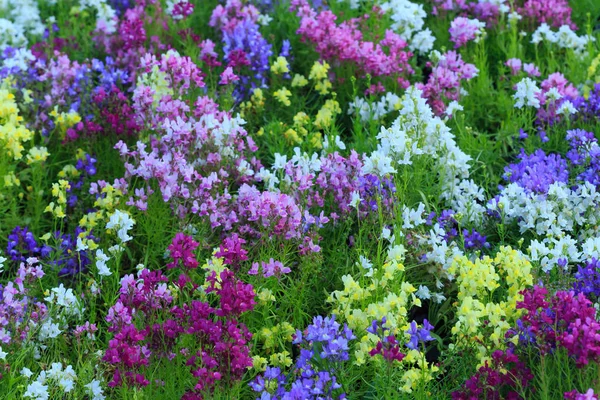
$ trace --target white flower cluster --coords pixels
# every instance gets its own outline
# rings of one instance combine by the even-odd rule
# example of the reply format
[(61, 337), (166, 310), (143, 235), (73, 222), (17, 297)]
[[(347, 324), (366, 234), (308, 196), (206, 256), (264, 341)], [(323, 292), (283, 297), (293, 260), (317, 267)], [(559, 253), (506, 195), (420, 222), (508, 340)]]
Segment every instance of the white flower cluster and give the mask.
[(395, 173), (395, 166), (410, 165), (415, 157), (429, 157), (433, 164), (432, 168), (439, 174), (439, 178), (443, 185), (443, 192), (442, 199), (447, 201), (452, 207), (455, 212), (459, 213), (469, 220), (479, 220), (485, 208), (478, 203), (483, 201), (483, 192), (469, 178), (469, 163), (471, 158), (460, 149), (454, 140), (454, 136), (443, 120), (433, 114), (431, 109), (422, 96), (422, 91), (414, 87), (410, 87), (401, 101), (400, 115), (389, 128), (382, 128), (380, 133), (377, 137), (379, 141), (377, 150), (364, 159), (363, 174), (373, 173), (382, 176), (389, 173)]
[(389, 0), (384, 2), (380, 6), (383, 11), (390, 14), (392, 22), (391, 28), (401, 36), (409, 45), (410, 50), (420, 52), (422, 55), (428, 53), (433, 47), (435, 38), (429, 28), (423, 30), (425, 19), (427, 16), (422, 4), (417, 4), (407, 0)]
[[(52, 388), (58, 388), (62, 390), (65, 395), (73, 391), (77, 377), (75, 372), (71, 365), (69, 365), (63, 369), (62, 363), (52, 363), (50, 369), (41, 372), (35, 380), (27, 386), (26, 391), (23, 395), (23, 397), (38, 400), (49, 400), (49, 392), (56, 393), (56, 391)], [(22, 375), (28, 378), (32, 376), (32, 372), (25, 367), (21, 372)]]
[(577, 55), (584, 56), (586, 53), (588, 43), (593, 42), (596, 40), (593, 36), (587, 35), (578, 36), (568, 25), (561, 26), (556, 32), (552, 31), (550, 27), (546, 23), (542, 23), (533, 33), (531, 43), (536, 44), (536, 45), (542, 42), (546, 42), (556, 44), (559, 48), (568, 49), (572, 49)]
[(594, 257), (600, 256), (600, 231), (598, 227), (600, 220), (600, 195), (595, 186), (587, 182), (581, 184), (574, 188), (570, 188), (567, 184), (558, 182), (550, 185), (547, 196), (525, 191), (522, 187), (515, 183), (511, 183), (503, 189), (498, 198), (492, 201), (488, 206), (489, 210), (499, 212), (506, 222), (517, 222), (521, 233), (530, 232), (534, 233), (538, 238), (531, 243), (529, 250), (531, 260), (539, 262), (543, 269), (547, 271), (560, 264), (587, 261)]
[[(384, 1), (375, 1), (384, 12), (389, 14), (392, 21), (391, 28), (403, 38), (409, 45), (410, 50), (419, 52), (425, 54), (432, 50), (435, 38), (429, 28), (423, 29), (427, 15), (422, 4), (414, 3), (408, 0), (388, 0)], [(372, 1), (362, 0), (336, 0), (339, 2), (345, 2), (349, 4), (350, 8), (355, 10), (359, 8), (362, 2), (366, 6), (372, 5)]]
[(62, 313), (66, 316), (81, 316), (84, 310), (78, 299), (71, 288), (66, 289), (62, 283), (61, 283), (59, 287), (56, 287), (50, 290), (50, 295), (43, 299), (54, 305), (58, 306), (58, 311)]
[(116, 210), (111, 215), (107, 224), (106, 225), (107, 230), (115, 231), (122, 244), (129, 241), (133, 239), (128, 233), (133, 227), (135, 223), (128, 213), (120, 210)]
[(116, 33), (116, 29), (118, 20), (115, 10), (104, 0), (80, 0), (80, 5), (81, 9), (92, 9), (96, 10), (96, 28), (98, 31), (102, 31), (108, 34)]
[(525, 106), (530, 106), (536, 108), (536, 109), (540, 107), (540, 101), (539, 97), (541, 94), (541, 90), (537, 87), (536, 82), (529, 78), (530, 77), (526, 77), (516, 84), (516, 93), (513, 95), (513, 99), (516, 100), (514, 108), (522, 108)]
[(27, 45), (28, 41), (26, 37), (27, 34), (36, 36), (43, 34), (45, 27), (41, 20), (37, 2), (33, 0), (0, 0), (0, 30), (0, 51), (5, 49), (8, 46), (15, 47), (19, 47)]
[(371, 103), (365, 98), (356, 97), (349, 105), (348, 114), (353, 115), (353, 114), (359, 116), (362, 122), (367, 122), (373, 120), (377, 121), (382, 119), (389, 114), (395, 112), (399, 109), (401, 102), (400, 97), (393, 93), (387, 92), (380, 100)]

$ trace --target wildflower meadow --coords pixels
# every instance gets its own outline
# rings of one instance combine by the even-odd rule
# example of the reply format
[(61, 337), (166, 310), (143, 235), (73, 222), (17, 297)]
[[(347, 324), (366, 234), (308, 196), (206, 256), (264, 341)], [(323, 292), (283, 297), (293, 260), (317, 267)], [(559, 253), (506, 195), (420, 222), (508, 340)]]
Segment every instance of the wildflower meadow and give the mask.
[(600, 400), (600, 0), (0, 0), (0, 399), (60, 400), (247, 399), (272, 400), (378, 399), (455, 400)]

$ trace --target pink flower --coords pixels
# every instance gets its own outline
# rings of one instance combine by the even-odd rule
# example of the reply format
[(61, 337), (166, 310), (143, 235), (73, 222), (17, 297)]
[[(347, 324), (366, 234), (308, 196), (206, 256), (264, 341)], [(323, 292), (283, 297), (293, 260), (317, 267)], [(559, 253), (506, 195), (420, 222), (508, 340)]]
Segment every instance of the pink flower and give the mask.
[(450, 40), (455, 43), (455, 48), (459, 48), (468, 42), (477, 39), (485, 26), (484, 23), (476, 19), (470, 19), (463, 17), (456, 17), (451, 23), (449, 30), (450, 36)]
[(516, 58), (513, 58), (506, 61), (505, 65), (509, 67), (512, 75), (518, 75), (518, 74), (521, 70), (522, 65), (522, 61), (521, 60)]
[(227, 85), (233, 82), (239, 81), (239, 77), (233, 73), (233, 70), (231, 66), (228, 66), (221, 74), (219, 84), (223, 85)]

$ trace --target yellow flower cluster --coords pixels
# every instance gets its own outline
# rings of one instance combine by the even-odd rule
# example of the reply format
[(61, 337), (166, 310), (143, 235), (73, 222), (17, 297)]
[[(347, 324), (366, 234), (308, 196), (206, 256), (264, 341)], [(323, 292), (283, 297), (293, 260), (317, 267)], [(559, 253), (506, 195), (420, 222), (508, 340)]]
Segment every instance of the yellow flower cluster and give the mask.
[[(215, 273), (217, 278), (215, 282), (215, 286), (218, 290), (220, 287), (220, 275), (222, 271), (228, 270), (223, 258), (216, 257), (215, 255), (219, 249), (215, 249), (211, 258), (207, 260), (205, 264), (202, 266), (202, 270), (206, 271), (205, 277), (209, 277), (213, 272)], [(209, 287), (209, 282), (206, 280), (202, 287), (205, 289)]]
[[(291, 354), (286, 349), (292, 341), (295, 331), (292, 325), (286, 321), (271, 327), (264, 327), (257, 333), (257, 337), (262, 343), (262, 351), (269, 356), (268, 365), (284, 368), (290, 367), (292, 364)], [(266, 364), (267, 359), (256, 355), (253, 359), (255, 368), (266, 368)]]
[(53, 214), (57, 218), (63, 219), (66, 215), (64, 211), (67, 200), (67, 192), (70, 188), (70, 185), (68, 181), (61, 179), (56, 183), (52, 183), (52, 196), (57, 200), (52, 202), (46, 207), (45, 211)]
[(169, 85), (167, 78), (167, 74), (159, 69), (158, 65), (155, 65), (149, 73), (144, 73), (138, 76), (137, 82), (137, 86), (146, 86), (151, 88), (153, 92), (153, 106), (157, 107), (161, 98), (164, 96), (169, 95), (174, 96), (174, 91)]
[(295, 74), (293, 79), (292, 80), (291, 86), (294, 88), (297, 87), (303, 87), (307, 85), (308, 84), (308, 80), (302, 75), (298, 74)]
[[(94, 228), (101, 222), (107, 221), (113, 211), (119, 206), (124, 195), (122, 191), (111, 184), (107, 183), (100, 191), (100, 196), (95, 201), (93, 206), (99, 209), (93, 212), (89, 212), (82, 217), (79, 222), (80, 227), (90, 230)], [(79, 173), (73, 166), (67, 164), (59, 174), (60, 175), (77, 177)], [(78, 158), (81, 156), (78, 150)]]
[(271, 70), (274, 74), (278, 75), (290, 72), (288, 62), (286, 58), (282, 56), (279, 56), (276, 60), (271, 66)]
[(451, 332), (457, 337), (457, 346), (475, 344), (482, 364), (492, 350), (504, 348), (504, 342), (505, 335), (509, 328), (514, 325), (521, 313), (516, 308), (516, 303), (522, 299), (520, 292), (532, 284), (531, 265), (523, 254), (509, 247), (501, 247), (493, 259), (488, 256), (472, 261), (464, 256), (456, 257), (448, 271), (456, 276), (459, 291), (456, 314), (457, 321)]
[(583, 86), (583, 90), (584, 96), (587, 99), (591, 90), (596, 83), (600, 83), (600, 73), (598, 72), (598, 68), (600, 65), (600, 54), (598, 54), (592, 61), (589, 67), (588, 67), (586, 84)]
[(5, 150), (8, 157), (17, 160), (21, 160), (24, 149), (23, 143), (27, 142), (32, 140), (34, 135), (32, 131), (28, 130), (23, 122), (23, 117), (19, 115), (18, 107), (14, 95), (10, 90), (5, 88), (6, 80), (0, 88), (0, 145)]
[(312, 67), (309, 75), (309, 79), (315, 82), (315, 88), (322, 96), (328, 93), (332, 86), (332, 85), (328, 78), (327, 74), (329, 70), (330, 66), (327, 62), (319, 63), (320, 62), (315, 62)]
[(28, 155), (27, 156), (27, 164), (41, 163), (47, 159), (49, 155), (48, 151), (46, 147), (32, 147), (29, 151)]
[(273, 95), (277, 100), (285, 106), (290, 106), (291, 104), (291, 100), (290, 102), (289, 98), (292, 94), (286, 87), (282, 87), (282, 88), (274, 92)]
[(243, 118), (246, 118), (250, 111), (259, 112), (263, 110), (265, 105), (265, 99), (263, 90), (259, 88), (255, 88), (252, 93), (250, 100), (245, 102), (242, 102), (240, 106), (242, 111), (240, 113)]
[(338, 102), (333, 99), (328, 99), (318, 112), (315, 119), (315, 126), (320, 129), (326, 129), (330, 128), (332, 124), (335, 120), (336, 116), (341, 113), (341, 109)]
[(77, 112), (73, 111), (69, 111), (68, 113), (62, 112), (58, 113), (58, 106), (55, 106), (53, 110), (48, 114), (54, 118), (55, 126), (62, 140), (64, 138), (67, 130), (81, 121), (81, 117)]
[[(366, 363), (367, 359), (373, 359), (367, 354), (377, 345), (378, 337), (365, 331), (375, 319), (381, 321), (384, 316), (387, 320), (385, 327), (390, 329), (389, 334), (394, 334), (398, 338), (408, 338), (405, 332), (409, 327), (407, 314), (411, 307), (421, 305), (420, 300), (415, 296), (416, 288), (411, 284), (403, 280), (404, 267), (403, 262), (404, 249), (400, 244), (389, 249), (385, 262), (380, 267), (374, 266), (372, 271), (365, 271), (358, 281), (348, 274), (342, 277), (344, 288), (331, 294), (327, 300), (333, 304), (332, 313), (340, 317), (341, 322), (346, 322), (358, 338), (354, 348), (355, 362), (359, 366)], [(420, 385), (433, 379), (433, 373), (437, 371), (437, 367), (426, 362), (423, 353), (418, 350), (410, 350), (402, 362), (396, 363), (397, 367), (406, 369), (403, 375), (401, 391), (410, 393)]]

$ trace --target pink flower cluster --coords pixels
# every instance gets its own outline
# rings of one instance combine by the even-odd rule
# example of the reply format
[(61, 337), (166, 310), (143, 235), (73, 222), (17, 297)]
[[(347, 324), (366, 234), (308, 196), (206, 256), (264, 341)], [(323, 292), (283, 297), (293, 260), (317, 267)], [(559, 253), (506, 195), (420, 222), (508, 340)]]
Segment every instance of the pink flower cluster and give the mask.
[(526, 0), (522, 2), (522, 6), (517, 6), (517, 12), (528, 20), (534, 28), (545, 22), (553, 27), (557, 28), (563, 25), (568, 25), (571, 29), (576, 30), (577, 26), (572, 22), (571, 17), (572, 10), (567, 0)]
[(252, 268), (248, 272), (248, 274), (253, 275), (258, 275), (259, 271), (259, 268), (261, 268), (263, 277), (266, 278), (273, 276), (277, 277), (283, 274), (291, 273), (291, 269), (289, 267), (285, 267), (282, 262), (276, 261), (272, 258), (267, 262), (262, 261), (260, 267), (258, 262), (252, 263)]
[(454, 47), (459, 48), (467, 43), (476, 39), (480, 33), (480, 30), (483, 29), (484, 24), (479, 21), (475, 19), (470, 19), (463, 17), (456, 17), (451, 23), (449, 30), (450, 36), (450, 40), (455, 43)]
[(543, 355), (557, 346), (563, 346), (575, 360), (578, 366), (586, 365), (591, 361), (596, 362), (600, 360), (600, 322), (596, 320), (596, 311), (591, 302), (583, 293), (576, 294), (572, 291), (558, 291), (547, 300), (548, 290), (540, 286), (535, 286), (534, 288), (523, 292), (523, 301), (516, 304), (518, 309), (524, 309), (525, 313), (519, 322), (519, 332), (521, 341), (533, 342)]
[[(115, 333), (102, 360), (115, 366), (112, 380), (108, 384), (112, 387), (126, 385), (145, 386), (149, 384), (148, 377), (153, 362), (161, 358), (172, 360), (182, 356), (196, 382), (188, 392), (185, 398), (201, 398), (201, 394), (209, 392), (217, 381), (228, 381), (240, 379), (247, 368), (252, 365), (249, 347), (250, 334), (244, 324), (238, 321), (239, 316), (253, 309), (255, 293), (252, 286), (239, 281), (232, 271), (226, 270), (217, 275), (214, 271), (207, 279), (208, 285), (206, 292), (208, 296), (214, 296), (216, 301), (206, 301), (190, 300), (198, 286), (185, 273), (198, 265), (192, 252), (199, 245), (190, 237), (179, 233), (168, 248), (174, 260), (169, 265), (181, 265), (184, 273), (174, 282), (180, 293), (177, 305), (167, 286), (169, 279), (159, 271), (142, 270), (137, 280), (131, 275), (124, 276), (121, 282), (120, 297), (110, 309), (106, 318), (111, 325), (110, 331)], [(215, 308), (210, 304), (219, 304)]]
[(253, 22), (257, 21), (260, 14), (259, 10), (253, 4), (244, 4), (239, 0), (227, 0), (224, 6), (219, 4), (215, 8), (212, 13), (209, 25), (210, 26), (217, 29), (228, 32), (232, 32), (238, 24), (247, 19)]
[(479, 368), (476, 374), (466, 381), (462, 389), (452, 393), (452, 400), (493, 399), (498, 399), (517, 400), (522, 398), (519, 394), (519, 390), (528, 387), (530, 382), (534, 377), (529, 369), (518, 358), (511, 350), (504, 351), (496, 350), (492, 355), (491, 362), (486, 361), (485, 365)]
[(361, 74), (369, 74), (374, 77), (385, 76), (394, 76), (403, 87), (407, 87), (409, 83), (405, 76), (413, 73), (412, 67), (408, 64), (412, 54), (406, 50), (407, 43), (397, 34), (390, 30), (386, 31), (384, 38), (378, 43), (364, 40), (360, 24), (363, 19), (368, 18), (368, 14), (361, 19), (353, 19), (336, 24), (337, 15), (328, 10), (317, 13), (300, 2), (291, 8), (295, 11), (300, 8), (298, 14), (301, 18), (300, 27), (297, 32), (303, 39), (312, 42), (322, 59), (326, 60), (336, 65), (343, 63), (352, 63)]
[(506, 61), (505, 66), (509, 67), (512, 75), (517, 75), (520, 73), (521, 69), (531, 77), (536, 77), (540, 76), (540, 72), (538, 68), (532, 63), (527, 63), (523, 64), (521, 60), (517, 58), (513, 58)]
[(432, 109), (436, 115), (441, 116), (446, 109), (447, 105), (450, 101), (459, 101), (461, 94), (461, 81), (468, 80), (476, 76), (478, 72), (477, 68), (473, 64), (465, 63), (457, 52), (453, 51), (449, 51), (442, 55), (438, 63), (434, 66), (426, 84), (417, 84), (416, 86), (423, 91), (423, 95), (427, 100)]

